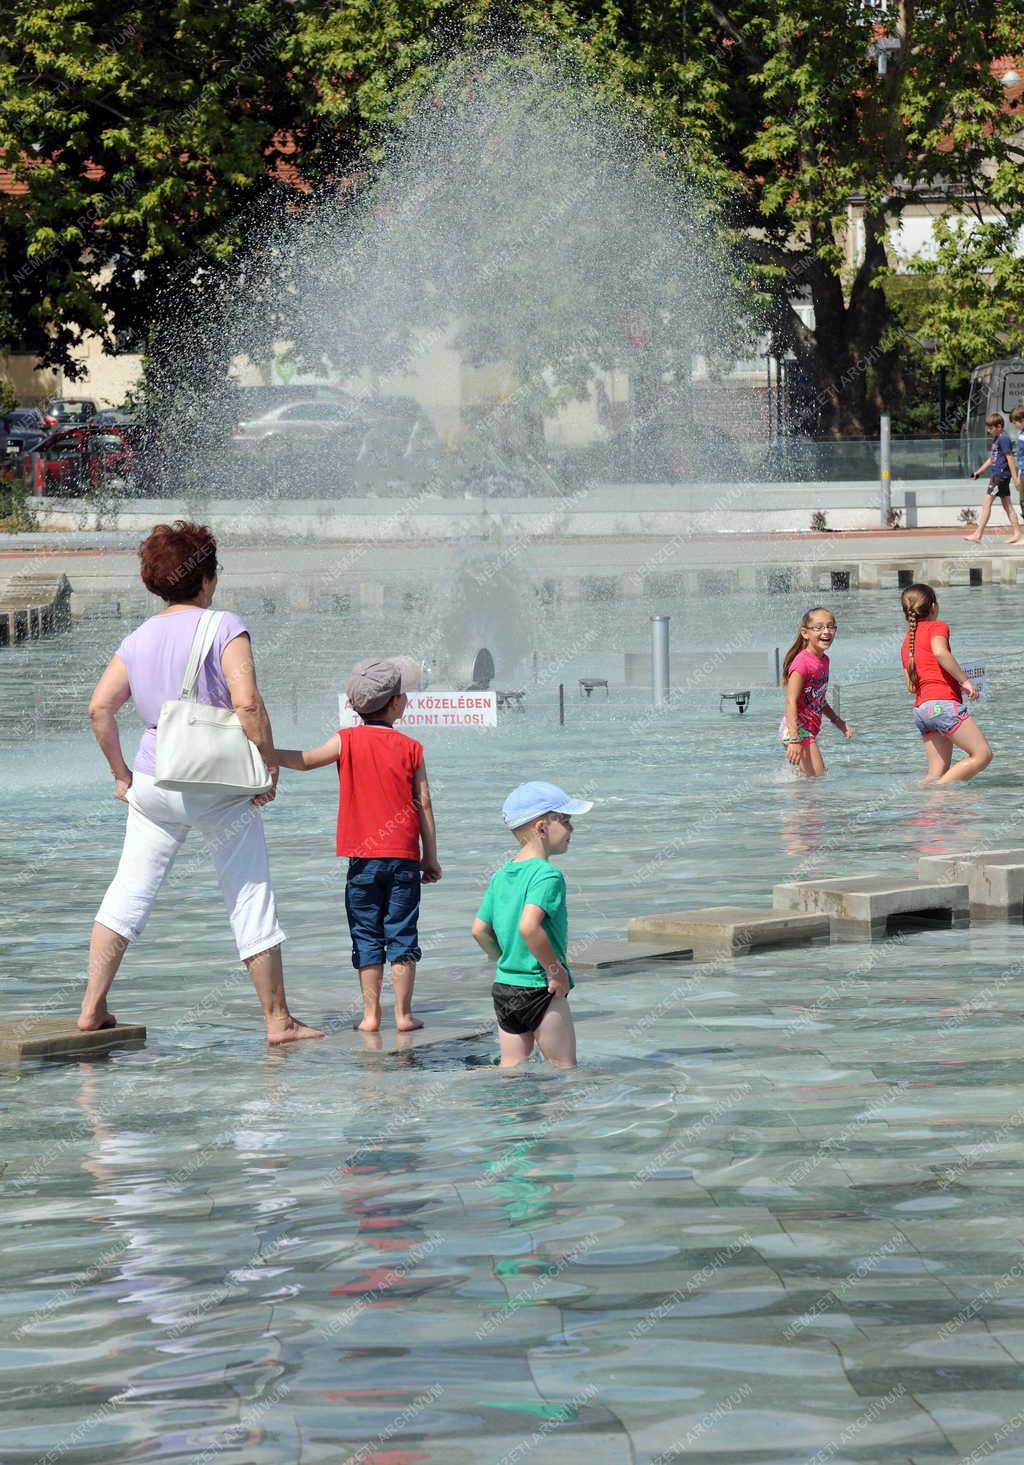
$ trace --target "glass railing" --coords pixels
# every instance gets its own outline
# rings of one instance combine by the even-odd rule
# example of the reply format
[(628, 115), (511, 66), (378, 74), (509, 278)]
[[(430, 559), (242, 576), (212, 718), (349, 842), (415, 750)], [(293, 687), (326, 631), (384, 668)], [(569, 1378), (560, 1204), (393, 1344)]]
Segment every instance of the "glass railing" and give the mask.
[[(880, 443), (877, 439), (837, 441), (782, 441), (763, 445), (763, 463), (766, 476), (780, 481), (811, 480), (822, 482), (862, 481), (877, 482), (881, 471)], [(966, 455), (961, 438), (891, 439), (891, 475), (894, 480), (961, 480), (982, 461), (985, 451), (984, 439), (973, 445)], [(971, 458), (969, 466), (964, 460), (965, 455)]]
[[(662, 443), (609, 443), (547, 452), (549, 471), (557, 478), (571, 480), (582, 477), (597, 483), (626, 483), (740, 481), (749, 478), (764, 482), (854, 482), (877, 483), (881, 474), (880, 447), (878, 439), (819, 441), (800, 439), (773, 440), (723, 437), (711, 441), (702, 433), (689, 440), (681, 436), (675, 447)], [(959, 437), (891, 440), (891, 472), (893, 480), (961, 480), (984, 459), (986, 448), (984, 439), (971, 443), (966, 451)]]

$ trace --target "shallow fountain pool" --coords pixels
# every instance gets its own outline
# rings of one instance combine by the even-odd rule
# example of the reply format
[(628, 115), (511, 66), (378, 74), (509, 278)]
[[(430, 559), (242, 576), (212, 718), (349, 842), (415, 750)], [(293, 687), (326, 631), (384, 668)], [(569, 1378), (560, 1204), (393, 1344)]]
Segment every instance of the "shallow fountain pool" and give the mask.
[[(348, 1029), (356, 993), (344, 939), (341, 868), (333, 855), (334, 776), (289, 776), (267, 819), (292, 999), (302, 1017), (327, 1020), (335, 1036), (297, 1052), (269, 1053), (202, 851), (187, 849), (114, 989), (116, 1012), (149, 1025), (149, 1045), (90, 1062), (30, 1064), (0, 1072), (5, 1135), (1, 1458), (71, 1462), (440, 1462), (903, 1461), (1020, 1459), (1024, 1350), (1020, 1209), (1024, 930), (999, 925), (700, 965), (581, 977), (574, 998), (582, 1064), (577, 1074), (497, 1074), (491, 1036), (393, 1052), (357, 1046)], [(631, 914), (738, 900), (768, 904), (772, 883), (791, 877), (911, 869), (918, 854), (1019, 842), (1016, 754), (1024, 732), (1013, 589), (944, 591), (956, 651), (988, 661), (992, 696), (979, 713), (997, 760), (974, 786), (938, 792), (915, 786), (923, 765), (895, 662), (901, 628), (894, 595), (840, 594), (833, 668), (857, 740), (826, 739), (827, 781), (802, 785), (787, 772), (776, 736), (782, 694), (756, 688), (747, 715), (719, 711), (717, 691), (683, 689), (662, 713), (622, 685), (622, 651), (646, 644), (644, 606), (547, 607), (530, 624), (540, 683), (530, 682), (529, 653), (497, 683), (526, 688), (526, 709), (489, 733), (424, 733), (446, 878), (423, 894), (421, 1014), (440, 1035), (488, 1026), (488, 977), (466, 928), (489, 872), (511, 847), (498, 815), (505, 792), (523, 777), (549, 777), (596, 801), (565, 862), (574, 935), (622, 935)], [(83, 718), (86, 692), (127, 627), (112, 619), (2, 654), (0, 724), (7, 816), (0, 831), (3, 941), (9, 1012), (75, 1009), (89, 923), (118, 856), (122, 816)], [(336, 693), (349, 663), (370, 651), (427, 650), (428, 627), (407, 616), (405, 647), (386, 618), (265, 617), (244, 607), (279, 742), (318, 742), (335, 724)], [(772, 651), (789, 643), (805, 602), (782, 596), (669, 604), (676, 649)], [(578, 676), (609, 676), (611, 695), (578, 696)], [(557, 727), (557, 682), (567, 684), (567, 725)]]

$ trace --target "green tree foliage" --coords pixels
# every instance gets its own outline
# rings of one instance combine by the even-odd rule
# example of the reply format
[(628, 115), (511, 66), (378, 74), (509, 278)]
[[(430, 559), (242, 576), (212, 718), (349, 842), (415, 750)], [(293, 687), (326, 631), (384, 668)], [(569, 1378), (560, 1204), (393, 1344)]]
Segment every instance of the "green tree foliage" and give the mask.
[[(360, 360), (378, 372), (400, 366), (422, 332), (445, 332), (467, 366), (505, 365), (499, 403), (487, 409), (488, 431), (543, 443), (542, 419), (569, 400), (586, 398), (599, 373), (624, 368), (632, 377), (633, 416), (649, 422), (685, 411), (692, 356), (709, 339), (727, 353), (737, 308), (729, 306), (728, 256), (718, 245), (707, 202), (682, 184), (678, 170), (627, 110), (597, 96), (566, 57), (485, 49), (452, 61), (402, 127), (395, 128), (356, 209), (317, 210), (304, 229), (286, 230), (303, 265), (287, 330), (304, 362)], [(269, 248), (272, 265), (286, 251), (283, 243)], [(608, 427), (622, 426), (608, 403)]]
[[(1000, 356), (1024, 356), (1024, 260), (1015, 251), (1020, 248), (1020, 233), (1006, 219), (982, 221), (968, 217), (952, 221), (944, 218), (935, 227), (935, 249), (911, 261), (918, 290), (901, 300), (896, 316), (926, 342), (933, 369), (945, 368), (953, 385), (964, 381), (975, 364)], [(1012, 210), (1013, 218), (1020, 219), (1021, 210)]]
[[(926, 200), (937, 209), (992, 208), (1003, 226), (978, 236), (970, 267), (1006, 268), (1008, 241), (1024, 220), (1024, 153), (1014, 135), (1021, 127), (1021, 107), (1012, 108), (991, 63), (1014, 53), (1020, 42), (1020, 8), (988, 0), (966, 7), (961, 0), (868, 0), (789, 0), (783, 5), (756, 0), (678, 0), (662, 6), (623, 6), (608, 60), (623, 63), (625, 82), (680, 139), (691, 138), (690, 153), (729, 193), (733, 226), (767, 300), (775, 346), (793, 352), (805, 384), (804, 425), (826, 433), (873, 432), (881, 407), (897, 408), (906, 386), (901, 373), (906, 351), (882, 285), (891, 262), (889, 231), (910, 204)], [(815, 326), (810, 330), (794, 307), (801, 295), (813, 306)], [(885, 52), (886, 73), (878, 70), (878, 41), (883, 37), (900, 45)], [(962, 340), (959, 347), (969, 356), (974, 345)]]
[(388, 88), (417, 64), (399, 43), (403, 34), (414, 38), (413, 10), (428, 29), (433, 5), (378, 6), (354, 0), (341, 8), (295, 5), (286, 0), (241, 0), (227, 5), (181, 0), (166, 6), (146, 6), (115, 0), (10, 0), (0, 37), (0, 159), (28, 192), (0, 199), (3, 227), (0, 260), (0, 344), (36, 351), (43, 360), (73, 370), (72, 354), (84, 331), (96, 332), (113, 348), (124, 331), (133, 349), (147, 333), (169, 284), (200, 309), (202, 294), (256, 219), (283, 206), (293, 191), (293, 148), (302, 148), (314, 179), (341, 167), (368, 125), (379, 125), (394, 102)]
[[(274, 174), (283, 150), (315, 192), (332, 194), (385, 153), (383, 135), (441, 83), (453, 49), (464, 43), (557, 46), (606, 93), (664, 134), (669, 157), (725, 202), (731, 233), (750, 268), (750, 297), (764, 303), (778, 351), (793, 351), (805, 390), (804, 424), (827, 433), (870, 432), (880, 407), (899, 404), (905, 348), (883, 284), (890, 259), (889, 230), (913, 201), (996, 214), (997, 227), (940, 247), (940, 260), (963, 288), (938, 291), (942, 310), (927, 323), (950, 363), (973, 356), (971, 293), (979, 272), (1011, 296), (1016, 287), (1009, 242), (1024, 219), (1019, 123), (990, 64), (1019, 44), (1019, 9), (993, 0), (862, 0), (658, 0), (658, 4), (602, 0), (346, 0), (246, 0), (229, 6), (181, 0), (164, 9), (86, 0), (9, 0), (0, 52), (0, 153), (30, 191), (3, 201), (0, 334), (65, 364), (82, 330), (146, 332), (171, 271), (182, 294), (202, 293), (251, 226), (289, 197), (289, 184)], [(880, 75), (876, 57), (880, 37), (900, 42)], [(815, 311), (812, 330), (793, 306), (800, 292)]]

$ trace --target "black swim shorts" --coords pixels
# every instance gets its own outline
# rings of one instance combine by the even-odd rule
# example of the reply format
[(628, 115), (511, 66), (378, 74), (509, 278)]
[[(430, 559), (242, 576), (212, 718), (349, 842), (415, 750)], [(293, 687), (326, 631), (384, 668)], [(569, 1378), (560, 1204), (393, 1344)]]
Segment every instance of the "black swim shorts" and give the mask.
[(1011, 477), (991, 477), (987, 491), (988, 495), (1001, 497), (1010, 495)]
[(498, 1025), (503, 1030), (509, 1033), (521, 1035), (534, 1033), (540, 1025), (554, 994), (545, 987), (526, 987), (500, 983), (495, 983), (492, 990), (494, 1008)]

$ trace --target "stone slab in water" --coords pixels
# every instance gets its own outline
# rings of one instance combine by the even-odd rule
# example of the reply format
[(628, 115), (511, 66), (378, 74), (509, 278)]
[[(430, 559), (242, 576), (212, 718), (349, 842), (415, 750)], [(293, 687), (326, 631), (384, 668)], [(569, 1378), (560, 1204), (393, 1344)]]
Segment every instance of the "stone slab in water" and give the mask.
[(424, 1028), (401, 1034), (385, 1023), (376, 1034), (365, 1034), (350, 1026), (343, 1026), (329, 1036), (327, 1042), (339, 1042), (346, 1050), (391, 1053), (398, 1053), (435, 1046), (445, 1043), (462, 1042), (481, 1037), (494, 1037), (495, 1023), (464, 1024), (433, 1022), (427, 1017)]
[(969, 888), (971, 915), (1000, 917), (1016, 921), (1024, 920), (1024, 849), (970, 851), (943, 856), (922, 857), (918, 863), (919, 879), (933, 881), (963, 881)]
[(832, 940), (871, 940), (918, 927), (957, 926), (969, 923), (970, 904), (968, 884), (960, 882), (927, 883), (895, 876), (852, 876), (780, 884), (773, 888), (773, 901), (776, 909), (821, 914), (828, 917)]
[(629, 921), (629, 940), (666, 940), (671, 938), (692, 946), (697, 960), (744, 955), (756, 948), (793, 945), (829, 941), (829, 923), (827, 917), (817, 914), (784, 913), (777, 909), (759, 907), (719, 906), (636, 917)]
[(639, 966), (652, 962), (692, 960), (694, 952), (690, 942), (651, 943), (637, 940), (621, 941), (602, 939), (582, 939), (569, 943), (568, 956), (570, 969), (595, 970), (625, 965)]
[(71, 1056), (95, 1054), (127, 1043), (145, 1042), (148, 1030), (142, 1025), (120, 1024), (116, 1027), (84, 1032), (75, 1029), (74, 1020), (66, 1017), (16, 1018), (0, 1029), (0, 1059), (17, 1059), (29, 1057)]

